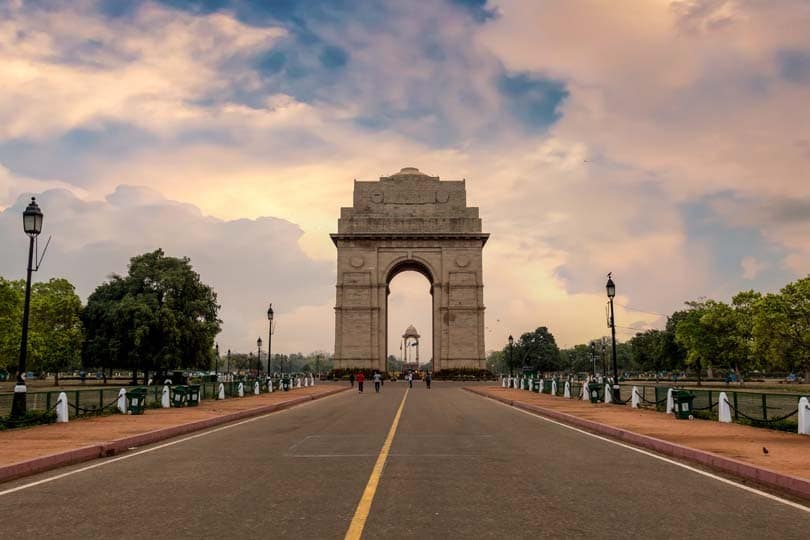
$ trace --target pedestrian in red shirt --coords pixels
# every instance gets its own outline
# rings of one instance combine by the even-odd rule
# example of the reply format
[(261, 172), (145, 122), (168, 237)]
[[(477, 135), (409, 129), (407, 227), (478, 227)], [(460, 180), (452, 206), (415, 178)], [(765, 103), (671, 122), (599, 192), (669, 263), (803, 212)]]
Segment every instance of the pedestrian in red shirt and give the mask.
[(364, 378), (364, 374), (360, 371), (357, 375), (356, 380), (358, 384), (358, 387), (359, 393), (363, 393)]

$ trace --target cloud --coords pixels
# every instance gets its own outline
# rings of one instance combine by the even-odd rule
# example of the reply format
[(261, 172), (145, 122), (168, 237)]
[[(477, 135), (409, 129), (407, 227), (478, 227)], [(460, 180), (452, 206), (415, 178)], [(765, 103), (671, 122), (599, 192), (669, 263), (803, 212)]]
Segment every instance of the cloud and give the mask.
[(757, 277), (763, 270), (767, 268), (767, 264), (759, 261), (755, 257), (745, 256), (740, 262), (740, 266), (743, 271), (743, 278), (751, 280)]
[[(243, 252), (227, 251), (229, 258), (250, 261), (249, 253), (288, 237), (282, 251), (295, 255), (289, 264), (312, 270), (306, 289), (277, 302), (291, 322), (289, 350), (331, 349), (334, 248), (329, 239), (341, 207), (352, 204), (352, 179), (374, 179), (411, 165), (448, 180), (467, 178), (468, 204), (478, 206), (491, 239), (484, 251), (488, 348), (499, 348), (505, 337), (546, 325), (567, 345), (604, 333), (604, 275), (613, 270), (624, 303), (652, 313), (668, 313), (697, 296), (727, 297), (743, 286), (775, 290), (810, 267), (806, 177), (810, 154), (810, 90), (804, 78), (810, 34), (797, 22), (806, 8), (800, 0), (772, 4), (746, 1), (618, 2), (606, 10), (599, 2), (428, 0), (415, 5), (389, 0), (361, 3), (344, 1), (260, 2), (213, 0), (116, 3), (85, 0), (68, 4), (6, 3), (0, 11), (0, 165), (0, 209), (27, 192), (48, 192), (58, 213), (71, 214), (74, 233), (53, 245), (82, 252), (59, 263), (91, 286), (139, 250), (169, 241), (175, 253), (189, 253), (229, 296), (225, 338), (237, 342), (262, 331), (256, 297), (283, 297), (265, 284), (267, 276), (251, 266), (251, 274), (227, 273), (204, 246), (237, 244)], [(403, 287), (402, 314), (423, 331), (420, 282)], [(662, 322), (621, 309), (617, 315), (629, 327)], [(274, 278), (297, 291), (296, 275), (277, 268)], [(9, 246), (19, 241), (17, 217), (9, 217)], [(98, 233), (108, 223), (127, 230), (123, 234)], [(168, 217), (182, 217), (182, 234)], [(310, 348), (304, 340), (307, 332), (318, 336)]]
[[(311, 323), (332, 317), (332, 309), (326, 305), (334, 295), (334, 270), (331, 264), (310, 260), (297, 244), (303, 232), (297, 225), (281, 219), (269, 218), (222, 220), (206, 215), (193, 205), (167, 199), (155, 191), (135, 186), (121, 186), (102, 201), (82, 200), (66, 190), (48, 190), (36, 196), (45, 216), (42, 236), (53, 238), (42, 266), (35, 278), (42, 281), (57, 276), (72, 280), (83, 300), (112, 273), (125, 274), (129, 258), (161, 247), (170, 256), (188, 256), (203, 282), (217, 290), (224, 325), (220, 340), (221, 350), (249, 351), (257, 337), (266, 335), (266, 305), (272, 301), (281, 330), (274, 339), (276, 351), (309, 351), (317, 348), (329, 350), (333, 345), (333, 328), (328, 325), (313, 333)], [(0, 214), (0, 236), (8, 241), (8, 256), (0, 260), (0, 276), (16, 279), (23, 278), (27, 237), (22, 233), (20, 216), (28, 200), (24, 195)]]

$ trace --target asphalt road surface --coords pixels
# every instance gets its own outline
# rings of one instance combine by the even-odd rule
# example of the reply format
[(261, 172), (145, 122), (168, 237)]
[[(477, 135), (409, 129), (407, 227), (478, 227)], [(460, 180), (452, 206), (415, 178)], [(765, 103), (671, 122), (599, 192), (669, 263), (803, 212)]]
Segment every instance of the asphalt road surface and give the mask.
[[(417, 381), (408, 395), (362, 531), (363, 538), (694, 538), (810, 538), (810, 512), (760, 494), (751, 492), (615, 444), (577, 432), (461, 390), (458, 384), (435, 382), (430, 391)], [(343, 538), (349, 529), (406, 392), (406, 382), (386, 383), (379, 395), (367, 384), (365, 393), (349, 392), (276, 413), (137, 450), (114, 458), (87, 463), (0, 485), (0, 538), (273, 538)]]

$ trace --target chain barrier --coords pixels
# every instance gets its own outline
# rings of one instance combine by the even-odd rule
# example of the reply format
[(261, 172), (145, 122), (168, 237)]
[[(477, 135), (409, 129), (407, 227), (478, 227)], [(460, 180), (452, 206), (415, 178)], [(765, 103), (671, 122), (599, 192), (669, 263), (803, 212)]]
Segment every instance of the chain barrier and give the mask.
[(55, 404), (37, 416), (29, 417), (19, 420), (15, 420), (11, 418), (4, 419), (0, 419), (0, 424), (4, 425), (7, 427), (14, 427), (28, 425), (35, 425), (36, 422), (49, 416), (56, 408), (60, 402), (58, 398)]
[(76, 404), (68, 403), (69, 406), (73, 407), (76, 411), (76, 415), (79, 416), (80, 412), (87, 413), (95, 414), (99, 414), (109, 408), (117, 404), (119, 397), (116, 397), (113, 401), (99, 408), (94, 407), (88, 408), (83, 408)]
[(718, 402), (713, 403), (706, 407), (693, 407), (692, 410), (697, 411), (709, 410), (710, 411), (719, 404), (719, 400)]
[(666, 397), (661, 400), (657, 401), (652, 401), (648, 400), (640, 393), (638, 393), (638, 394), (640, 398), (644, 403), (657, 406), (666, 403), (667, 399)]
[(747, 415), (735, 407), (726, 399), (725, 402), (735, 413), (753, 422), (769, 424), (767, 423), (776, 423), (791, 417), (798, 413), (798, 408), (788, 414), (781, 417), (769, 419), (758, 419)]

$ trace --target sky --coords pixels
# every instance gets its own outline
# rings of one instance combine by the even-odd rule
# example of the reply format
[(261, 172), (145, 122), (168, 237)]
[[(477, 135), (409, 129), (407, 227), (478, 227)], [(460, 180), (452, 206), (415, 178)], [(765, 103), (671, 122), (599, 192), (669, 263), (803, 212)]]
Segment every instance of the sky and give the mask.
[[(129, 257), (161, 247), (171, 256), (188, 256), (204, 282), (216, 288), (221, 306), (220, 350), (249, 351), (267, 331), (266, 308), (272, 301), (277, 320), (272, 352), (333, 351), (336, 251), (328, 235), (336, 230), (340, 206), (351, 206), (353, 179), (374, 180), (411, 166), (444, 180), (466, 179), (468, 205), (479, 207), (484, 230), (492, 235), (483, 252), (487, 350), (502, 348), (507, 338), (546, 325), (564, 347), (605, 334), (605, 274), (614, 272), (618, 338), (629, 339), (638, 329), (661, 328), (666, 315), (701, 296), (727, 301), (738, 290), (774, 291), (809, 272), (810, 254), (810, 3), (805, 0), (615, 0), (365, 0), (148, 0), (0, 1), (0, 276), (24, 278), (26, 242), (19, 215), (34, 194), (45, 214), (43, 237), (53, 236), (37, 280), (65, 276), (84, 299), (112, 273), (125, 274)], [(422, 334), (422, 360), (430, 349), (430, 300), (426, 280), (407, 272), (392, 282), (389, 352), (398, 356), (398, 336), (412, 323)]]

